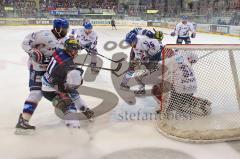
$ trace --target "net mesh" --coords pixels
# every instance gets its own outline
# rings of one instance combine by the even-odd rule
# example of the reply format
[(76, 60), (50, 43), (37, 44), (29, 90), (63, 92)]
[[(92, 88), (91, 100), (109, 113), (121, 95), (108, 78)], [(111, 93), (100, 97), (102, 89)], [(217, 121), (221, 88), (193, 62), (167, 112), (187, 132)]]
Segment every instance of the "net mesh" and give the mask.
[[(169, 137), (179, 140), (189, 142), (214, 142), (234, 140), (240, 139), (240, 85), (239, 87), (240, 63), (237, 61), (240, 60), (240, 45), (166, 45), (162, 54), (162, 74), (161, 87), (163, 91), (161, 98), (161, 111), (159, 119), (157, 123), (160, 132)], [(172, 83), (167, 85), (163, 83)], [(173, 51), (175, 55), (171, 55)]]

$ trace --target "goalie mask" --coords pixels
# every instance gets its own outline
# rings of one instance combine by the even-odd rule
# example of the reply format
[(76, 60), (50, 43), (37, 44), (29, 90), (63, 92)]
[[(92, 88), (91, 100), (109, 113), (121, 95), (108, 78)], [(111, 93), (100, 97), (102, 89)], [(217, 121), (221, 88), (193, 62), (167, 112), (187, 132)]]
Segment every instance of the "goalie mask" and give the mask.
[(69, 91), (73, 90), (78, 89), (82, 83), (83, 79), (82, 81), (82, 72), (79, 70), (72, 70), (68, 72), (65, 84), (63, 85), (65, 85), (65, 89), (67, 90), (71, 90)]
[(192, 64), (197, 62), (198, 60), (198, 55), (194, 53), (189, 53), (187, 54), (188, 60), (191, 64)]

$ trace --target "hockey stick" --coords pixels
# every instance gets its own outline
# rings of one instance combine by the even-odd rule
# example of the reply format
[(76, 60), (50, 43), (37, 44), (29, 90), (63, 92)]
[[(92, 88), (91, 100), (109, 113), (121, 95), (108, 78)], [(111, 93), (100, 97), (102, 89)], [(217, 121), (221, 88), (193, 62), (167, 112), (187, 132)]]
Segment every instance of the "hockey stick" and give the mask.
[(215, 52), (215, 51), (216, 50), (212, 51), (198, 58), (198, 61), (204, 58), (209, 55), (210, 55)]
[[(118, 60), (113, 60), (101, 54), (97, 53), (96, 54), (111, 61), (115, 63), (119, 63), (123, 61), (124, 60), (126, 59), (124, 58), (122, 58)], [(87, 54), (91, 54), (91, 50), (88, 48), (83, 47), (83, 50), (84, 48), (87, 52)]]
[(115, 63), (119, 63), (123, 61), (124, 60), (126, 59), (124, 58), (122, 58), (118, 60), (113, 60), (101, 54), (97, 53), (97, 55), (98, 55), (111, 61)]
[(96, 67), (98, 66), (94, 67), (93, 67), (90, 65), (85, 64), (81, 63), (74, 63), (77, 65), (88, 67), (90, 67), (100, 69), (114, 72), (115, 71), (119, 71), (121, 69), (122, 65), (122, 63), (118, 63), (118, 64), (117, 68), (114, 69), (102, 67)]
[[(162, 32), (164, 35), (172, 35), (167, 33), (166, 33)], [(156, 32), (155, 28), (153, 28), (153, 31)]]
[(115, 73), (117, 72), (111, 72), (117, 77), (119, 77), (126, 73), (128, 70), (128, 69), (123, 72), (119, 74)]
[[(89, 54), (87, 53), (83, 62), (83, 65), (85, 63), (87, 58)], [(82, 64), (81, 69), (83, 66)]]

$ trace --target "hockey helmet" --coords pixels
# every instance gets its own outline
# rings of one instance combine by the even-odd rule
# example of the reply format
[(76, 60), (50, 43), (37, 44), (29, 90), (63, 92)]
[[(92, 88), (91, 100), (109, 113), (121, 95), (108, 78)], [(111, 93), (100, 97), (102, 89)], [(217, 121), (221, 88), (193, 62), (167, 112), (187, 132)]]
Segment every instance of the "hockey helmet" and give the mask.
[(77, 54), (79, 49), (80, 49), (80, 45), (78, 40), (73, 39), (69, 39), (65, 41), (64, 46), (65, 49), (67, 53), (68, 54), (72, 57), (74, 58)]
[(131, 45), (131, 44), (137, 40), (137, 34), (133, 33), (134, 32), (130, 32), (126, 35), (125, 42), (127, 43)]
[(188, 19), (188, 17), (183, 15), (182, 17), (181, 15), (181, 20), (183, 21), (187, 21)]
[(68, 29), (69, 28), (69, 24), (68, 20), (67, 20), (63, 18), (56, 18), (58, 19), (54, 19), (53, 24), (53, 28), (63, 28)]
[(92, 29), (93, 27), (91, 23), (89, 22), (85, 22), (84, 27), (86, 29)]

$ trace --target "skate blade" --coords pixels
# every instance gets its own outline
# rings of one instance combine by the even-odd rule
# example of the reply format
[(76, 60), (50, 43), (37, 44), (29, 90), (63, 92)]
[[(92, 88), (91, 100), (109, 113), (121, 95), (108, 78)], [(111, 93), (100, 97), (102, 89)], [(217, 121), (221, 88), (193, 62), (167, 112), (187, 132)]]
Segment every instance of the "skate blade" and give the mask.
[(140, 97), (142, 97), (146, 95), (146, 91), (145, 93), (135, 93), (134, 91), (135, 96)]
[(32, 135), (36, 134), (36, 131), (34, 130), (26, 129), (16, 128), (15, 132), (13, 132), (17, 135)]
[(70, 129), (80, 129), (80, 126), (73, 126), (66, 124), (66, 127)]

